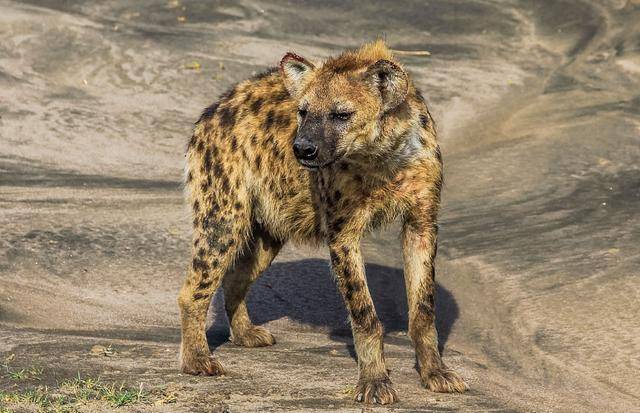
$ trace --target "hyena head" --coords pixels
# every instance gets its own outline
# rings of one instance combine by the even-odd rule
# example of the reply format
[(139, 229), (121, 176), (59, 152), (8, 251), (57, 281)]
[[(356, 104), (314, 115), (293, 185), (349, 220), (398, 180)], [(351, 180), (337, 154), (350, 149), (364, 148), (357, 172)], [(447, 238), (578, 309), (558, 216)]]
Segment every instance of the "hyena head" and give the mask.
[(346, 52), (338, 57), (328, 60), (317, 67), (304, 58), (288, 52), (281, 61), (280, 68), (286, 87), (298, 105), (298, 129), (292, 145), (296, 157), (303, 166), (312, 169), (324, 167), (340, 159), (360, 155), (375, 156), (376, 142), (381, 136), (380, 125), (384, 115), (396, 109), (406, 100), (409, 87), (408, 75), (393, 59), (391, 52), (382, 41), (363, 46), (360, 50)]

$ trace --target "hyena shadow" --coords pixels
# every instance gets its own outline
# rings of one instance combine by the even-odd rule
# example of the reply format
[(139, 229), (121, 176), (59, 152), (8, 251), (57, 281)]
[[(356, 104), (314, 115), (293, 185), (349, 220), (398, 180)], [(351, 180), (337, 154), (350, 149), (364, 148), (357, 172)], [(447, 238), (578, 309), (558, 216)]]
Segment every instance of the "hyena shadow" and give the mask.
[[(290, 262), (276, 262), (266, 271), (252, 287), (247, 299), (250, 316), (255, 324), (259, 325), (286, 317), (294, 321), (329, 331), (331, 338), (345, 343), (349, 352), (355, 358), (350, 328), (345, 307), (330, 271), (328, 261), (317, 259), (308, 259)], [(406, 332), (408, 323), (406, 293), (402, 269), (374, 264), (366, 264), (367, 279), (378, 315), (384, 327), (385, 333)], [(440, 350), (444, 347), (452, 327), (460, 312), (452, 293), (437, 283), (436, 302), (436, 316)], [(228, 321), (224, 311), (223, 294), (219, 290), (213, 301), (215, 316), (214, 321), (207, 334), (210, 346), (217, 347), (227, 341), (229, 337)], [(385, 339), (389, 343), (390, 336)]]

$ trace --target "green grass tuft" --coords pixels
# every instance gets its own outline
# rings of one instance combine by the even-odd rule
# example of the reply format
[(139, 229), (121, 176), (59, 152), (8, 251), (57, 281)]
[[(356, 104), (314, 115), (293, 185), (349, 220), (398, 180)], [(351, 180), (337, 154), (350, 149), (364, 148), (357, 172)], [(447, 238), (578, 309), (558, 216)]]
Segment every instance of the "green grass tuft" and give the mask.
[(143, 389), (141, 384), (137, 389), (129, 387), (122, 383), (105, 383), (99, 378), (82, 377), (79, 373), (75, 378), (64, 381), (58, 384), (57, 388), (52, 389), (46, 386), (40, 386), (18, 391), (0, 391), (0, 413), (10, 413), (14, 412), (6, 405), (33, 405), (42, 413), (72, 413), (78, 411), (77, 407), (91, 401), (100, 401), (108, 403), (111, 407), (119, 407), (149, 402), (149, 393)]
[[(132, 388), (123, 383), (104, 383), (101, 378), (83, 377), (78, 373), (76, 377), (59, 382), (52, 388), (45, 386), (28, 387), (20, 390), (0, 390), (0, 413), (14, 413), (16, 408), (22, 408), (28, 406), (35, 409), (40, 413), (74, 413), (79, 411), (79, 407), (89, 402), (104, 402), (115, 408), (141, 403), (146, 404), (151, 402), (150, 393), (144, 390), (141, 382), (138, 388)], [(33, 366), (18, 369), (10, 366), (16, 356), (13, 354), (0, 361), (0, 376), (15, 382), (41, 381), (44, 372), (42, 368)], [(175, 402), (175, 397), (170, 399), (163, 396), (155, 403), (166, 403)], [(113, 353), (109, 347), (109, 353)]]

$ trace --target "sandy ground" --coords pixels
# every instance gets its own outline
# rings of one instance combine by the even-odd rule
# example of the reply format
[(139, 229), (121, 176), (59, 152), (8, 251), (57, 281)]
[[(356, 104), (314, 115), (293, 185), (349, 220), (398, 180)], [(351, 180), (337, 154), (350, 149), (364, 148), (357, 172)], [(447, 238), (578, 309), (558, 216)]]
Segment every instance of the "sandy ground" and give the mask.
[[(11, 369), (42, 367), (40, 379), (18, 381), (0, 374), (0, 391), (18, 391), (82, 375), (174, 394), (170, 404), (139, 403), (113, 410), (154, 412), (363, 411), (640, 412), (640, 131), (640, 4), (636, 1), (487, 1), (483, 0), (370, 2), (204, 1), (0, 1), (0, 361), (11, 359)], [(433, 56), (401, 58), (426, 95), (439, 126), (446, 171), (438, 276), (438, 320), (444, 359), (467, 379), (472, 390), (464, 395), (433, 394), (420, 387), (406, 330), (406, 315), (397, 227), (371, 236), (365, 242), (368, 273), (378, 310), (385, 325), (387, 360), (402, 401), (391, 407), (363, 407), (351, 401), (357, 372), (345, 311), (329, 274), (325, 251), (290, 245), (250, 293), (250, 310), (256, 322), (267, 326), (277, 335), (276, 347), (248, 350), (231, 345), (219, 295), (211, 313), (210, 342), (231, 374), (221, 378), (190, 377), (178, 373), (179, 322), (175, 298), (188, 261), (189, 222), (180, 187), (185, 144), (199, 112), (231, 84), (276, 63), (288, 49), (318, 59), (383, 35), (395, 49), (430, 50)], [(110, 357), (91, 355), (94, 344), (110, 348)], [(109, 404), (88, 405), (88, 411), (111, 411)]]

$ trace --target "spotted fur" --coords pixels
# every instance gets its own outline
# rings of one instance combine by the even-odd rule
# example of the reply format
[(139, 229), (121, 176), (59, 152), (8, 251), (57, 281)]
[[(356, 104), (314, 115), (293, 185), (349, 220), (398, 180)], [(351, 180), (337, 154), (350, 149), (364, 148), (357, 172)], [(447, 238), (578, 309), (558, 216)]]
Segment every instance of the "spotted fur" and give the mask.
[[(431, 390), (445, 392), (466, 390), (465, 381), (443, 364), (438, 351), (434, 303), (434, 265), (437, 237), (437, 218), (442, 180), (442, 161), (431, 116), (423, 98), (385, 44), (379, 41), (330, 59), (317, 67), (297, 54), (287, 54), (279, 67), (236, 85), (202, 113), (187, 149), (186, 188), (193, 215), (193, 258), (179, 297), (182, 323), (181, 367), (186, 373), (212, 375), (224, 373), (222, 366), (210, 353), (205, 334), (205, 321), (212, 295), (222, 283), (234, 343), (250, 347), (271, 345), (276, 341), (266, 329), (251, 324), (244, 298), (251, 284), (268, 267), (286, 241), (326, 244), (329, 248), (332, 270), (350, 316), (360, 372), (355, 399), (366, 402), (391, 403), (398, 399), (389, 377), (383, 354), (383, 328), (377, 316), (366, 282), (360, 242), (366, 231), (400, 217), (403, 221), (403, 243), (409, 314), (409, 334), (415, 347), (422, 384)], [(292, 152), (292, 142), (304, 132), (301, 106), (312, 108), (309, 116), (326, 119), (330, 111), (352, 109), (348, 122), (341, 123), (325, 150), (333, 156), (319, 168), (303, 168)]]

